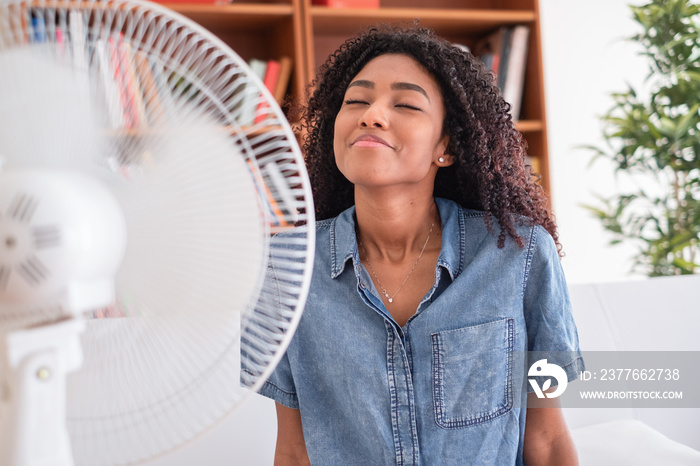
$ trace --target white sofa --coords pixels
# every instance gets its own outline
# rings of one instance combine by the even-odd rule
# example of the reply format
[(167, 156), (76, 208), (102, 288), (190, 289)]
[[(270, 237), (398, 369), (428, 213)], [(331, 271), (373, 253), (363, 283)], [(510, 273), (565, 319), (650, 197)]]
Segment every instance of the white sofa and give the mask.
[[(667, 351), (700, 351), (700, 275), (604, 284), (578, 285), (570, 287), (582, 350)], [(700, 465), (700, 408), (688, 409), (597, 409), (565, 408), (564, 412), (577, 445), (581, 466), (639, 465)], [(255, 394), (249, 401), (221, 423), (194, 441), (178, 450), (148, 463), (149, 466), (187, 466), (195, 464), (217, 465), (272, 466), (276, 430), (274, 403)]]
[[(582, 351), (700, 351), (700, 275), (689, 276), (668, 277), (626, 282), (570, 286), (570, 291)], [(700, 406), (696, 408), (677, 408), (597, 409), (565, 408), (564, 412), (578, 448), (581, 465), (700, 465)]]

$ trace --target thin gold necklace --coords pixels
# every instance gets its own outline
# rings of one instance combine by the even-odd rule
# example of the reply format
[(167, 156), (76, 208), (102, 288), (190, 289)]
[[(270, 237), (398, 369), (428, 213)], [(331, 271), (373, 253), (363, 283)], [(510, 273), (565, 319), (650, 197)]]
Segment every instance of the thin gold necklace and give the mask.
[(358, 241), (365, 257), (365, 261), (375, 279), (377, 284), (381, 290), (382, 294), (387, 298), (388, 303), (392, 303), (395, 297), (404, 286), (415, 269), (422, 256), (431, 236), (435, 224), (434, 221), (431, 225), (428, 235), (419, 255), (408, 274), (405, 278), (400, 286), (392, 296), (389, 295), (387, 291), (383, 286), (380, 281), (370, 262), (366, 251), (358, 235)]

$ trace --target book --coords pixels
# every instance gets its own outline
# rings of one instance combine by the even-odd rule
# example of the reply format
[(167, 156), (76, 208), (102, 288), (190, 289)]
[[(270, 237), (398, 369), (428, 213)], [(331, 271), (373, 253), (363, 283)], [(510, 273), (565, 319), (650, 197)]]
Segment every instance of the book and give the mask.
[(267, 62), (263, 60), (255, 58), (253, 58), (249, 61), (249, 65), (257, 77), (264, 81), (265, 71), (266, 73)]
[(68, 12), (67, 37), (62, 33), (61, 35), (63, 40), (65, 52), (72, 54), (73, 59), (72, 61), (77, 87), (82, 90), (84, 99), (89, 99), (91, 84), (89, 77), (88, 64), (88, 49), (86, 41), (87, 37), (84, 15), (82, 11), (73, 9)]
[(525, 161), (525, 165), (531, 167), (532, 171), (532, 175), (535, 180), (539, 180), (541, 176), (540, 158), (537, 156), (533, 156), (527, 155)]
[[(268, 60), (266, 64), (266, 71), (263, 79), (263, 83), (272, 96), (274, 95), (275, 89), (279, 76), (281, 66), (279, 61), (275, 60)], [(254, 122), (256, 124), (262, 121), (267, 117), (269, 105), (265, 99), (261, 96), (260, 100), (257, 107)]]
[(111, 73), (112, 78), (117, 85), (120, 98), (121, 110), (123, 113), (124, 128), (130, 129), (137, 126), (136, 114), (133, 110), (133, 100), (130, 94), (129, 84), (121, 66), (120, 36), (113, 36), (108, 39), (108, 68)]
[[(244, 94), (241, 103), (239, 114), (239, 122), (242, 126), (251, 125), (254, 123), (255, 117), (255, 112), (258, 106), (259, 98), (257, 87), (252, 84), (246, 85), (241, 91)], [(251, 70), (261, 81), (264, 81), (267, 66), (267, 62), (263, 60), (255, 58), (252, 58), (248, 63)]]
[(275, 198), (280, 200), (287, 209), (283, 209), (275, 200), (275, 206), (277, 210), (283, 213), (283, 217), (279, 221), (278, 225), (294, 225), (299, 219), (299, 215), (295, 207), (298, 203), (283, 174), (279, 167), (275, 162), (265, 164), (262, 168), (270, 181), (270, 186), (271, 190), (270, 197), (274, 200)]
[(71, 10), (69, 14), (68, 33), (70, 41), (70, 47), (73, 58), (73, 62), (76, 69), (87, 71), (86, 36), (84, 21), (81, 11), (77, 10)]
[(31, 11), (31, 17), (32, 33), (30, 37), (31, 42), (36, 43), (42, 43), (47, 41), (47, 35), (45, 18), (40, 11)]
[(59, 27), (57, 27), (55, 33), (55, 41), (60, 56), (62, 57), (65, 52), (65, 41), (63, 29)]
[(263, 203), (267, 213), (271, 225), (276, 226), (282, 226), (287, 225), (284, 212), (280, 208), (278, 203), (269, 188), (269, 184), (264, 182), (260, 172), (254, 166), (252, 162), (248, 160), (249, 169), (251, 174), (256, 180), (256, 184), (264, 187), (265, 195)]
[(279, 105), (283, 104), (288, 89), (291, 76), (292, 66), (292, 59), (288, 56), (283, 56), (279, 58), (280, 67), (279, 74), (273, 95), (276, 101)]
[(529, 27), (524, 25), (519, 25), (514, 28), (511, 36), (511, 41), (510, 52), (508, 58), (507, 73), (505, 80), (503, 91), (503, 96), (506, 101), (512, 105), (511, 114), (514, 120), (519, 119), (527, 57), (529, 33)]
[(494, 74), (494, 82), (497, 82), (499, 72), (502, 49), (503, 49), (503, 43), (506, 33), (507, 27), (503, 26), (490, 33), (477, 42), (474, 52), (476, 56), (480, 58), (485, 65), (486, 68)]
[(103, 90), (108, 114), (109, 123), (111, 128), (121, 128), (125, 126), (124, 113), (121, 104), (120, 92), (115, 81), (111, 70), (108, 46), (104, 39), (99, 39), (95, 41), (94, 54), (97, 61), (101, 79), (101, 86)]
[(169, 120), (169, 115), (174, 114), (177, 110), (175, 105), (177, 88), (172, 85), (171, 79), (173, 76), (173, 72), (167, 68), (163, 61), (155, 57), (150, 56), (146, 56), (150, 71), (153, 78), (154, 88), (154, 92), (157, 93), (160, 105), (163, 111), (163, 121)]
[(142, 95), (141, 86), (136, 74), (135, 66), (133, 60), (132, 47), (130, 43), (123, 41), (121, 37), (117, 40), (117, 44), (119, 55), (119, 66), (124, 80), (126, 96), (128, 103), (127, 111), (131, 114), (131, 120), (134, 127), (138, 127), (147, 126), (146, 112)]
[(20, 2), (19, 7), (21, 12), (20, 17), (20, 22), (22, 33), (22, 38), (21, 43), (30, 43), (31, 41), (29, 26), (30, 22), (28, 2)]
[(502, 38), (500, 53), (500, 57), (498, 65), (497, 80), (497, 85), (502, 94), (505, 86), (505, 82), (508, 71), (509, 56), (511, 49), (511, 39), (513, 28), (511, 27), (505, 27)]
[(145, 52), (138, 50), (134, 53), (134, 63), (137, 76), (138, 74), (140, 85), (140, 92), (145, 106), (148, 110), (146, 117), (151, 125), (158, 125), (165, 122), (166, 116), (163, 107), (158, 85), (155, 79), (152, 66)]

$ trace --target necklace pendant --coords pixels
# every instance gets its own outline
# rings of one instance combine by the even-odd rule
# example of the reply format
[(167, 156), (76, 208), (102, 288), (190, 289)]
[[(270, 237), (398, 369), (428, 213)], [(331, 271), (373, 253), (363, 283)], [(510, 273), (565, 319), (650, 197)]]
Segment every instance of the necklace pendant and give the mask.
[[(393, 303), (393, 297), (390, 297), (386, 289), (382, 287), (381, 283), (368, 258), (367, 253), (359, 237), (359, 232), (355, 232), (358, 237), (358, 244), (365, 256), (365, 262), (375, 279), (377, 287), (381, 289), (381, 293), (386, 297), (388, 303)], [(394, 294), (395, 297), (406, 283), (412, 274), (421, 258), (430, 239), (435, 223), (432, 223), (427, 238), (413, 266), (404, 280)]]

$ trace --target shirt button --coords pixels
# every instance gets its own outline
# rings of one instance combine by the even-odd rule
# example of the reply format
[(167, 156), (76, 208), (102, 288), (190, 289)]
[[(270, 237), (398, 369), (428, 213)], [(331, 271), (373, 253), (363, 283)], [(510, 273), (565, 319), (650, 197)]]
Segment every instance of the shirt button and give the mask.
[(360, 285), (361, 288), (364, 289), (365, 289), (365, 284), (361, 282)]

